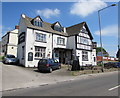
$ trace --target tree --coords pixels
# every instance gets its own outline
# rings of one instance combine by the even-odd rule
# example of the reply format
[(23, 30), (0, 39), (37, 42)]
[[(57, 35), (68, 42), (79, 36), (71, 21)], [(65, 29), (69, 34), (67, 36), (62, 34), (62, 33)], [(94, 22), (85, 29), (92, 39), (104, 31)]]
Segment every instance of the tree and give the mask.
[[(103, 56), (108, 57), (109, 55), (107, 51), (103, 48), (102, 47), (103, 52)], [(98, 54), (96, 55), (101, 54), (101, 47), (97, 47), (96, 50), (96, 54)]]

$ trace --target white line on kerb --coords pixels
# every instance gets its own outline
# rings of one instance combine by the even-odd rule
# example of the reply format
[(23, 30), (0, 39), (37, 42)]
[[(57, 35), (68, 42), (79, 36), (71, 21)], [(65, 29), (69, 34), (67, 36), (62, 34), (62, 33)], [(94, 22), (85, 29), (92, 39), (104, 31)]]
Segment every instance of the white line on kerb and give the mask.
[(109, 91), (113, 90), (119, 87), (120, 87), (120, 85), (119, 85), (117, 86), (116, 86), (112, 88), (109, 89)]

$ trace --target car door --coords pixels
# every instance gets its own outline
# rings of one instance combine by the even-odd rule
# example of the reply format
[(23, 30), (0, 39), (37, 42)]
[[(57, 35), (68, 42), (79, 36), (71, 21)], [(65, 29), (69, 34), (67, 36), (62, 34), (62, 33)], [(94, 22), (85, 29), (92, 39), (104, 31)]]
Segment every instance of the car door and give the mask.
[(58, 59), (54, 59), (54, 64), (55, 68), (58, 68), (59, 66), (59, 62), (56, 60)]
[(54, 61), (51, 59), (49, 59), (49, 65), (53, 70), (54, 68)]

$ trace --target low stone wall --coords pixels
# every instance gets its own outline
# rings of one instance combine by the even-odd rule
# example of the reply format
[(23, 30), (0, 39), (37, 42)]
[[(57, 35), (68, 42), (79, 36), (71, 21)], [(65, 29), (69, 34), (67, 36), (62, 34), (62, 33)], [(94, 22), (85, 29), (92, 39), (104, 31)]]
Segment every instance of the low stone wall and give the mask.
[(69, 66), (69, 68), (68, 67), (68, 65), (63, 65), (62, 63), (61, 67), (62, 69), (66, 69), (67, 72), (67, 70), (71, 73), (70, 74), (73, 76), (76, 76), (86, 74), (91, 74), (100, 73), (109, 72), (116, 71), (120, 70), (120, 68), (104, 68), (104, 72), (102, 72), (101, 68), (103, 67), (99, 66), (89, 67), (84, 67), (84, 70), (75, 71), (68, 70), (68, 69), (72, 69), (71, 68), (71, 66)]

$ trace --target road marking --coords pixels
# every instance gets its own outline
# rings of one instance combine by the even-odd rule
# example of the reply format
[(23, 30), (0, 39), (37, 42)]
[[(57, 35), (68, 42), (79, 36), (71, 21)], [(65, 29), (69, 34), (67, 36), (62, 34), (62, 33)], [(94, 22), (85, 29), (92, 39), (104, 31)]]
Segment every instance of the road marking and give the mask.
[(109, 89), (109, 91), (113, 90), (119, 87), (120, 87), (120, 85), (119, 85), (117, 86), (116, 86), (112, 88)]

